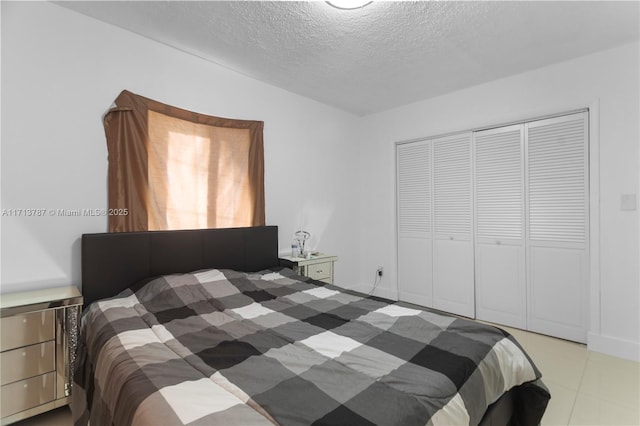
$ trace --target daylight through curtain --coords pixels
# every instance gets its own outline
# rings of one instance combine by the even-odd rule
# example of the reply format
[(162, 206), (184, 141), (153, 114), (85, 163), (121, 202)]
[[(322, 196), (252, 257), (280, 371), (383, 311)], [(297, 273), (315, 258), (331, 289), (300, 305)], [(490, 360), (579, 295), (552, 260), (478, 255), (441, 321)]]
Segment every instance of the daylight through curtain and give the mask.
[(265, 224), (263, 142), (263, 122), (227, 119), (195, 113), (160, 103), (123, 90), (115, 101), (115, 106), (105, 115), (104, 122), (109, 158), (108, 175), (109, 210), (114, 214), (109, 216), (109, 232), (261, 226)]

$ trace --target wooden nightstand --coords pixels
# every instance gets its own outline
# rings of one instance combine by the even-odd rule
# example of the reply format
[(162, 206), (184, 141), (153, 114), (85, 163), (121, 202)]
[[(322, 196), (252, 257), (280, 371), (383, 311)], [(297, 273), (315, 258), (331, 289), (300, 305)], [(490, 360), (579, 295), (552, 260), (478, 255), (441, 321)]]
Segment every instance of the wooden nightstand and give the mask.
[(317, 280), (322, 281), (326, 283), (333, 284), (334, 278), (334, 263), (338, 260), (338, 256), (317, 253), (309, 259), (303, 258), (296, 258), (289, 256), (280, 257), (279, 261), (281, 266), (285, 266), (291, 268), (299, 274)]
[(1, 389), (2, 425), (9, 424), (64, 405), (70, 402), (81, 309), (83, 298), (76, 287), (60, 287), (26, 292), (12, 293), (0, 295), (0, 347)]

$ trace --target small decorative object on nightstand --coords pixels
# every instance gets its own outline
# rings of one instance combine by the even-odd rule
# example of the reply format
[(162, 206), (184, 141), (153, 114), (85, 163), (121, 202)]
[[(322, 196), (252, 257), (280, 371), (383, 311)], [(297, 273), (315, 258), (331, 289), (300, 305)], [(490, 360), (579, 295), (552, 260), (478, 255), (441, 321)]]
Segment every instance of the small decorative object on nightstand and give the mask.
[(311, 253), (311, 255), (304, 258), (298, 257), (284, 256), (279, 259), (281, 266), (285, 266), (291, 268), (299, 274), (317, 280), (322, 281), (326, 283), (333, 284), (334, 280), (334, 264), (339, 258), (335, 256), (319, 253)]
[(306, 241), (310, 239), (310, 233), (306, 231), (300, 230), (296, 232), (295, 233), (295, 237), (298, 243), (299, 253), (300, 257), (306, 258), (307, 253), (305, 250), (305, 245)]
[(70, 400), (82, 302), (82, 296), (76, 287), (63, 287), (24, 292), (4, 294), (0, 295), (0, 349), (2, 425), (6, 425), (67, 404)]

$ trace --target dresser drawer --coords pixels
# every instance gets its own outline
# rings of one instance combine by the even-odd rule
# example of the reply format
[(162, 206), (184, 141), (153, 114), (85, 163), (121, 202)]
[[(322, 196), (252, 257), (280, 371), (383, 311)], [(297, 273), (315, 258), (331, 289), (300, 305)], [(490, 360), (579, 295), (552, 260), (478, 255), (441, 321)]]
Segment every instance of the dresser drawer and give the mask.
[(2, 416), (5, 417), (37, 406), (54, 400), (55, 390), (55, 373), (52, 372), (3, 386), (1, 392)]
[(46, 341), (54, 339), (54, 310), (43, 311), (7, 317), (1, 319), (1, 324), (0, 351), (3, 351)]
[(0, 384), (3, 385), (46, 373), (50, 372), (55, 370), (55, 348), (54, 341), (48, 341), (48, 342), (37, 344), (0, 353), (0, 363), (1, 371)]
[(332, 277), (332, 262), (324, 262), (322, 263), (312, 264), (307, 266), (307, 276), (313, 279), (318, 280), (323, 280)]

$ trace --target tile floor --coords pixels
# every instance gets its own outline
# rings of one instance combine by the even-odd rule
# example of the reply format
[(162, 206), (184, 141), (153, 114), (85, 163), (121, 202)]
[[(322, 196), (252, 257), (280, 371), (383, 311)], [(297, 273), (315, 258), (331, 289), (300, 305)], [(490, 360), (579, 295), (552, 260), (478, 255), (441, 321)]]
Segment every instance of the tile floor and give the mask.
[(626, 360), (587, 350), (585, 345), (506, 327), (502, 327), (514, 335), (543, 374), (543, 381), (550, 390), (552, 397), (541, 425), (640, 425), (640, 363)]
[[(640, 363), (617, 358), (599, 353), (587, 351), (584, 345), (506, 327), (502, 327), (514, 335), (529, 354), (543, 374), (543, 380), (550, 390), (552, 398), (542, 421), (542, 425), (631, 425), (636, 426), (640, 425)], [(15, 424), (19, 426), (72, 426), (70, 411), (66, 406), (50, 412)]]

